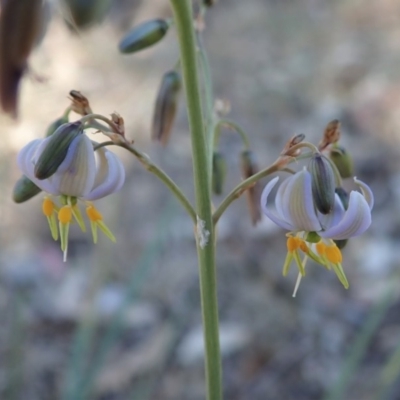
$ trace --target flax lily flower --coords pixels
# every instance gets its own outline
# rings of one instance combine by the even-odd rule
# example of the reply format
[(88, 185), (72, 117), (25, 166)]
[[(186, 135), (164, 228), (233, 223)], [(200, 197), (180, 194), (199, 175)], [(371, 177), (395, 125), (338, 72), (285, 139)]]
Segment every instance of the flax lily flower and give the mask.
[[(305, 263), (308, 257), (329, 269), (333, 269), (344, 287), (348, 289), (349, 285), (342, 266), (342, 253), (333, 240), (343, 240), (360, 235), (367, 230), (371, 222), (371, 212), (373, 205), (373, 195), (369, 187), (364, 183), (354, 178), (354, 180), (361, 192), (351, 190), (347, 210), (343, 205), (337, 193), (332, 211), (325, 215), (319, 212), (316, 207), (312, 192), (312, 176), (307, 170), (303, 169), (285, 180), (278, 189), (275, 200), (275, 212), (266, 205), (271, 192), (279, 179), (278, 177), (271, 180), (263, 190), (261, 198), (261, 206), (264, 214), (276, 224), (289, 231), (287, 242), (288, 253), (284, 262), (283, 275), (287, 274), (293, 259), (299, 268), (299, 283), (301, 276), (305, 276)], [(305, 259), (301, 260), (300, 251), (305, 254)]]
[(60, 234), (61, 248), (64, 253), (64, 262), (67, 255), (69, 226), (75, 220), (83, 231), (85, 231), (85, 224), (78, 205), (80, 201), (86, 205), (86, 213), (90, 222), (94, 243), (97, 243), (97, 231), (98, 227), (111, 240), (115, 242), (115, 238), (103, 221), (102, 215), (94, 206), (92, 201), (102, 198), (119, 190), (123, 184), (126, 177), (122, 163), (116, 155), (104, 147), (94, 151), (94, 143), (83, 132), (74, 138), (68, 148), (65, 157), (51, 176), (44, 179), (38, 179), (35, 174), (35, 165), (51, 139), (51, 137), (35, 140), (27, 144), (20, 152), (18, 156), (18, 164), (24, 175), (47, 194), (44, 198), (42, 210), (48, 220), (52, 236), (57, 241)]

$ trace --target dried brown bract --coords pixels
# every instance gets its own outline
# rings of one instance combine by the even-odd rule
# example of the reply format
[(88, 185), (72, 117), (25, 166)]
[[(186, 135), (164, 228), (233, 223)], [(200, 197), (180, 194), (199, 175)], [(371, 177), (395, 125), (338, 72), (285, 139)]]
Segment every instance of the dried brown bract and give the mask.
[(325, 129), (324, 134), (322, 139), (318, 145), (318, 150), (322, 151), (328, 147), (330, 145), (335, 143), (339, 141), (341, 133), (340, 130), (340, 121), (336, 119), (328, 123), (328, 124)]
[(70, 94), (71, 105), (71, 109), (78, 114), (84, 116), (93, 113), (89, 103), (89, 100), (77, 90), (71, 90), (69, 94)]

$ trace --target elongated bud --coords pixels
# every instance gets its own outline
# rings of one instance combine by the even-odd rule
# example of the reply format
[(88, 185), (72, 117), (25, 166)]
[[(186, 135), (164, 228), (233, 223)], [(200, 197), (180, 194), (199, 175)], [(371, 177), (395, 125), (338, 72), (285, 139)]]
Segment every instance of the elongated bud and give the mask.
[(68, 122), (68, 118), (66, 116), (62, 116), (54, 121), (49, 125), (45, 136), (48, 137), (52, 135), (60, 126)]
[(315, 154), (310, 160), (308, 167), (312, 177), (312, 195), (317, 209), (323, 214), (327, 214), (333, 210), (335, 198), (335, 182), (334, 173), (330, 164), (326, 157), (321, 154)]
[[(256, 225), (261, 218), (260, 202), (259, 201), (260, 193), (260, 189), (258, 183), (254, 183), (250, 188), (246, 190), (246, 196), (248, 207), (253, 225)], [(259, 171), (258, 166), (256, 162), (254, 153), (250, 150), (246, 150), (241, 153), (241, 165), (242, 175), (243, 179), (247, 179), (255, 174)]]
[(79, 135), (83, 133), (83, 124), (79, 121), (71, 123), (66, 123), (60, 126), (50, 137), (47, 145), (40, 155), (35, 166), (34, 173), (38, 179), (46, 179), (53, 175), (64, 160), (67, 154), (69, 147), (74, 139)]
[(27, 65), (27, 61), (30, 53), (42, 31), (43, 17), (42, 0), (10, 0), (1, 2), (0, 27), (0, 103), (3, 110), (15, 117), (17, 116), (17, 103), (19, 84)]
[(175, 71), (170, 71), (164, 74), (158, 93), (155, 105), (152, 128), (152, 140), (161, 142), (165, 146), (169, 139), (176, 114), (178, 103), (181, 86), (181, 77), (179, 73)]
[(338, 169), (340, 175), (343, 179), (348, 178), (354, 176), (353, 163), (352, 158), (349, 154), (343, 147), (335, 146), (330, 150), (329, 157)]
[(163, 38), (167, 32), (169, 27), (169, 23), (165, 20), (161, 19), (156, 19), (145, 22), (139, 25), (126, 34), (119, 44), (119, 48), (120, 52), (128, 54), (136, 52), (151, 46), (155, 44)]
[(212, 181), (212, 187), (213, 193), (217, 195), (221, 195), (223, 191), (223, 187), (225, 182), (226, 172), (226, 161), (223, 155), (218, 152), (214, 152), (213, 155)]
[(33, 183), (30, 179), (23, 175), (16, 183), (13, 190), (13, 198), (14, 202), (18, 203), (22, 203), (30, 199), (36, 195), (41, 192), (41, 189)]
[(100, 23), (105, 17), (110, 8), (111, 4), (111, 0), (63, 0), (67, 8), (66, 22), (72, 29), (76, 28), (83, 29), (87, 28), (97, 23)]

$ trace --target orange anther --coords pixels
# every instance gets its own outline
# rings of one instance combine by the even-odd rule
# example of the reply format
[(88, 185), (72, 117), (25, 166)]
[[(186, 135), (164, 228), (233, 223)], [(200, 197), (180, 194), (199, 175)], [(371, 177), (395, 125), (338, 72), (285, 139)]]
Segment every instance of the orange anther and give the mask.
[(300, 248), (304, 253), (308, 253), (309, 250), (307, 244), (306, 245), (305, 241), (301, 240), (300, 244)]
[(319, 255), (324, 255), (326, 251), (327, 246), (325, 244), (323, 241), (321, 241), (316, 244), (316, 250)]
[(91, 205), (87, 207), (86, 212), (89, 219), (94, 222), (101, 221), (103, 218), (101, 214), (94, 206)]
[(327, 246), (326, 249), (326, 256), (329, 261), (334, 264), (341, 263), (342, 261), (342, 255), (340, 249), (335, 245), (331, 246)]
[(300, 238), (296, 237), (288, 237), (287, 242), (287, 246), (288, 252), (293, 252), (299, 249), (302, 241)]
[(66, 224), (70, 223), (72, 219), (72, 211), (71, 206), (67, 205), (68, 206), (64, 206), (59, 210), (58, 215), (58, 219), (61, 223)]
[(52, 214), (54, 210), (54, 204), (52, 200), (50, 198), (46, 197), (45, 196), (42, 206), (42, 210), (43, 214), (47, 217), (50, 217)]

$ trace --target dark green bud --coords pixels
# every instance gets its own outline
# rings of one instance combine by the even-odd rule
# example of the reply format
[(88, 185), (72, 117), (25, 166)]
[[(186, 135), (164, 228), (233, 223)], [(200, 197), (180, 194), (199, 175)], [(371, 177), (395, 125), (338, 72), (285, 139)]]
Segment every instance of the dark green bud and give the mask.
[(339, 249), (343, 249), (346, 245), (348, 241), (348, 239), (344, 239), (342, 240), (334, 240), (334, 241), (336, 245)]
[(79, 121), (71, 123), (66, 123), (62, 125), (51, 135), (46, 147), (40, 155), (35, 166), (34, 175), (39, 179), (46, 179), (53, 175), (64, 160), (67, 154), (69, 147), (74, 139), (79, 135), (83, 133), (83, 124)]
[(337, 187), (335, 190), (335, 192), (339, 197), (342, 204), (345, 210), (347, 210), (349, 202), (349, 196), (347, 192), (341, 187)]
[(226, 161), (222, 154), (218, 152), (214, 152), (213, 155), (212, 178), (212, 187), (213, 193), (217, 195), (221, 195), (223, 191), (223, 188), (225, 181), (227, 167), (226, 166)]
[(335, 199), (335, 179), (333, 170), (328, 159), (321, 154), (314, 154), (311, 159), (308, 166), (312, 179), (312, 193), (314, 202), (318, 211), (319, 211), (323, 214), (328, 214), (333, 210)]
[(347, 151), (343, 147), (335, 146), (330, 151), (329, 157), (333, 163), (334, 163), (338, 170), (340, 175), (343, 179), (351, 177), (354, 175), (353, 166), (353, 162), (351, 157)]
[(158, 93), (155, 106), (152, 128), (152, 140), (161, 142), (165, 146), (169, 139), (171, 133), (177, 110), (178, 103), (181, 86), (181, 77), (179, 73), (175, 71), (171, 71), (164, 74)]
[(95, 24), (100, 22), (104, 19), (108, 12), (110, 8), (111, 4), (111, 0), (63, 0), (68, 10), (66, 17), (66, 23), (73, 29), (77, 28), (82, 29), (87, 28)]
[(14, 202), (18, 203), (22, 203), (30, 199), (36, 195), (41, 192), (41, 189), (36, 185), (28, 178), (24, 174), (16, 183), (13, 190), (13, 198)]
[[(248, 207), (253, 225), (254, 225), (261, 219), (260, 202), (259, 200), (260, 196), (259, 184), (255, 183), (246, 190), (246, 196)], [(243, 179), (247, 179), (255, 174), (259, 171), (255, 156), (253, 152), (249, 150), (245, 150), (240, 154), (241, 160), (241, 167), (242, 175)]]
[(119, 48), (120, 52), (128, 54), (136, 52), (151, 46), (155, 44), (163, 38), (167, 32), (169, 28), (168, 22), (162, 19), (157, 19), (148, 21), (139, 25), (126, 34), (119, 44)]
[(203, 0), (203, 4), (208, 7), (212, 7), (217, 1), (218, 0)]
[(49, 125), (45, 136), (48, 137), (52, 135), (60, 126), (68, 122), (68, 118), (66, 116), (62, 116)]

